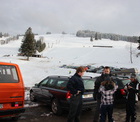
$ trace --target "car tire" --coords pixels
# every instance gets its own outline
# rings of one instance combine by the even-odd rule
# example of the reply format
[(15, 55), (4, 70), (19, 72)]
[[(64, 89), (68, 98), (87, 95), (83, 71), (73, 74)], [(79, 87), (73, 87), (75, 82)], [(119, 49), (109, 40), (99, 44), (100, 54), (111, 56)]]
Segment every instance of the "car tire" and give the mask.
[(10, 119), (13, 121), (18, 121), (19, 117), (20, 116), (15, 116)]
[(58, 100), (57, 99), (53, 99), (51, 105), (52, 112), (57, 115), (61, 115), (62, 113), (62, 109), (60, 105)]
[(36, 102), (35, 96), (32, 90), (30, 93), (30, 101), (35, 102)]

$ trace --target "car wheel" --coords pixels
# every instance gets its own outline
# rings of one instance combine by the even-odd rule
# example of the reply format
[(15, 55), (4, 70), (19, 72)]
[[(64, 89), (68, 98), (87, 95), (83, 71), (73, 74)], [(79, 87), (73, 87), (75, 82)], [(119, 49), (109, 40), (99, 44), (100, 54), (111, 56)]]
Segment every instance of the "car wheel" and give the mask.
[(53, 113), (57, 115), (61, 115), (62, 113), (62, 109), (60, 105), (58, 100), (57, 99), (53, 99), (52, 101), (51, 108)]
[(19, 117), (20, 116), (15, 116), (10, 119), (13, 121), (18, 121)]
[(36, 101), (35, 96), (32, 90), (30, 93), (30, 101), (35, 102)]

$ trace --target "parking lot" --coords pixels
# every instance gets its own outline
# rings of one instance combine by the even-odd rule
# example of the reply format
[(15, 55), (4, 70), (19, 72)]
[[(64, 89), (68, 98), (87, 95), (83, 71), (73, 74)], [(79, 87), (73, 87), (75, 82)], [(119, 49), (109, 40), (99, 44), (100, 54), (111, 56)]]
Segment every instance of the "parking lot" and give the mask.
[[(67, 120), (67, 118), (68, 112), (64, 112), (61, 116), (57, 116), (53, 114), (52, 113), (50, 107), (49, 107), (45, 105), (39, 105), (35, 106), (35, 103), (32, 107), (31, 103), (26, 109), (25, 113), (22, 113), (20, 118), (19, 118), (18, 122), (41, 122), (45, 121), (50, 122), (66, 122)], [(117, 105), (117, 107), (116, 105), (114, 109), (114, 113), (113, 115), (116, 122), (124, 122), (125, 118), (125, 105)], [(81, 122), (92, 122), (93, 120), (94, 107), (92, 111), (88, 111), (88, 110), (82, 112), (81, 118)], [(140, 102), (138, 102), (137, 107), (137, 121), (135, 122), (140, 122)], [(12, 120), (8, 119), (1, 119), (0, 121), (3, 122), (8, 122)]]

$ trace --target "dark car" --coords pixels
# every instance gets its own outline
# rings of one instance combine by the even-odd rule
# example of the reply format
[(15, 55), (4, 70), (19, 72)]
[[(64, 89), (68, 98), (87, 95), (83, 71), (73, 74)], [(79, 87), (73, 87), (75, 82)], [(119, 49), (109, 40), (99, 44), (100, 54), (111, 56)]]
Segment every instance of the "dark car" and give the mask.
[[(30, 100), (33, 101), (38, 101), (44, 102), (51, 105), (52, 112), (55, 114), (59, 115), (61, 114), (63, 110), (68, 110), (69, 106), (69, 99), (71, 96), (70, 92), (67, 90), (66, 86), (68, 82), (70, 77), (66, 76), (49, 76), (43, 80), (38, 84), (35, 85), (30, 91)], [(85, 91), (83, 95), (83, 109), (92, 109), (96, 102), (93, 98), (93, 93), (95, 78), (94, 78), (87, 76), (88, 77), (83, 77), (84, 87), (85, 85)]]
[(114, 102), (117, 103), (125, 103), (126, 97), (126, 91), (124, 89), (125, 85), (129, 82), (130, 82), (130, 79), (127, 77), (113, 77), (114, 82), (118, 85), (118, 88), (116, 92), (115, 93), (114, 98), (115, 98)]

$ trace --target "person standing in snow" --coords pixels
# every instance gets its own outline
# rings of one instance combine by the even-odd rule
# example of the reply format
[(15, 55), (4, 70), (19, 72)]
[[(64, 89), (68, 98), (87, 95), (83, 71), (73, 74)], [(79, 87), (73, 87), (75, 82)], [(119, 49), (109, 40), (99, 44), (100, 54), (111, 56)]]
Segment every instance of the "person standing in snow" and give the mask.
[(130, 80), (132, 81), (130, 83), (126, 84), (125, 88), (123, 88), (127, 91), (126, 104), (126, 121), (124, 122), (131, 122), (129, 121), (134, 122), (135, 122), (136, 118), (136, 103), (138, 100), (138, 94), (140, 90), (140, 85), (137, 79), (136, 80), (136, 75), (134, 74), (132, 74)]
[(113, 112), (113, 106), (114, 98), (114, 94), (118, 87), (112, 80), (111, 82), (111, 80), (108, 76), (108, 80), (106, 77), (106, 80), (102, 82), (100, 87), (99, 89), (99, 93), (101, 93), (101, 97), (100, 112), (100, 122), (106, 122), (106, 115), (108, 115), (108, 122), (114, 122), (114, 120), (112, 116)]
[(110, 71), (110, 67), (106, 66), (105, 68), (104, 66), (103, 73), (100, 75), (102, 76), (100, 76), (96, 79), (94, 88), (94, 92), (93, 97), (94, 95), (94, 100), (98, 101), (97, 102), (96, 109), (95, 107), (93, 122), (98, 122), (99, 118), (99, 115), (100, 111), (99, 113), (100, 109), (101, 99), (101, 94), (99, 93), (99, 89), (102, 82), (105, 81), (106, 78), (111, 77)]
[(68, 118), (67, 122), (80, 122), (80, 116), (82, 108), (82, 96), (84, 92), (84, 86), (82, 76), (84, 75), (85, 69), (84, 67), (78, 67), (75, 74), (69, 79), (67, 86), (67, 88), (70, 92), (72, 94), (70, 100), (70, 107), (69, 111)]

